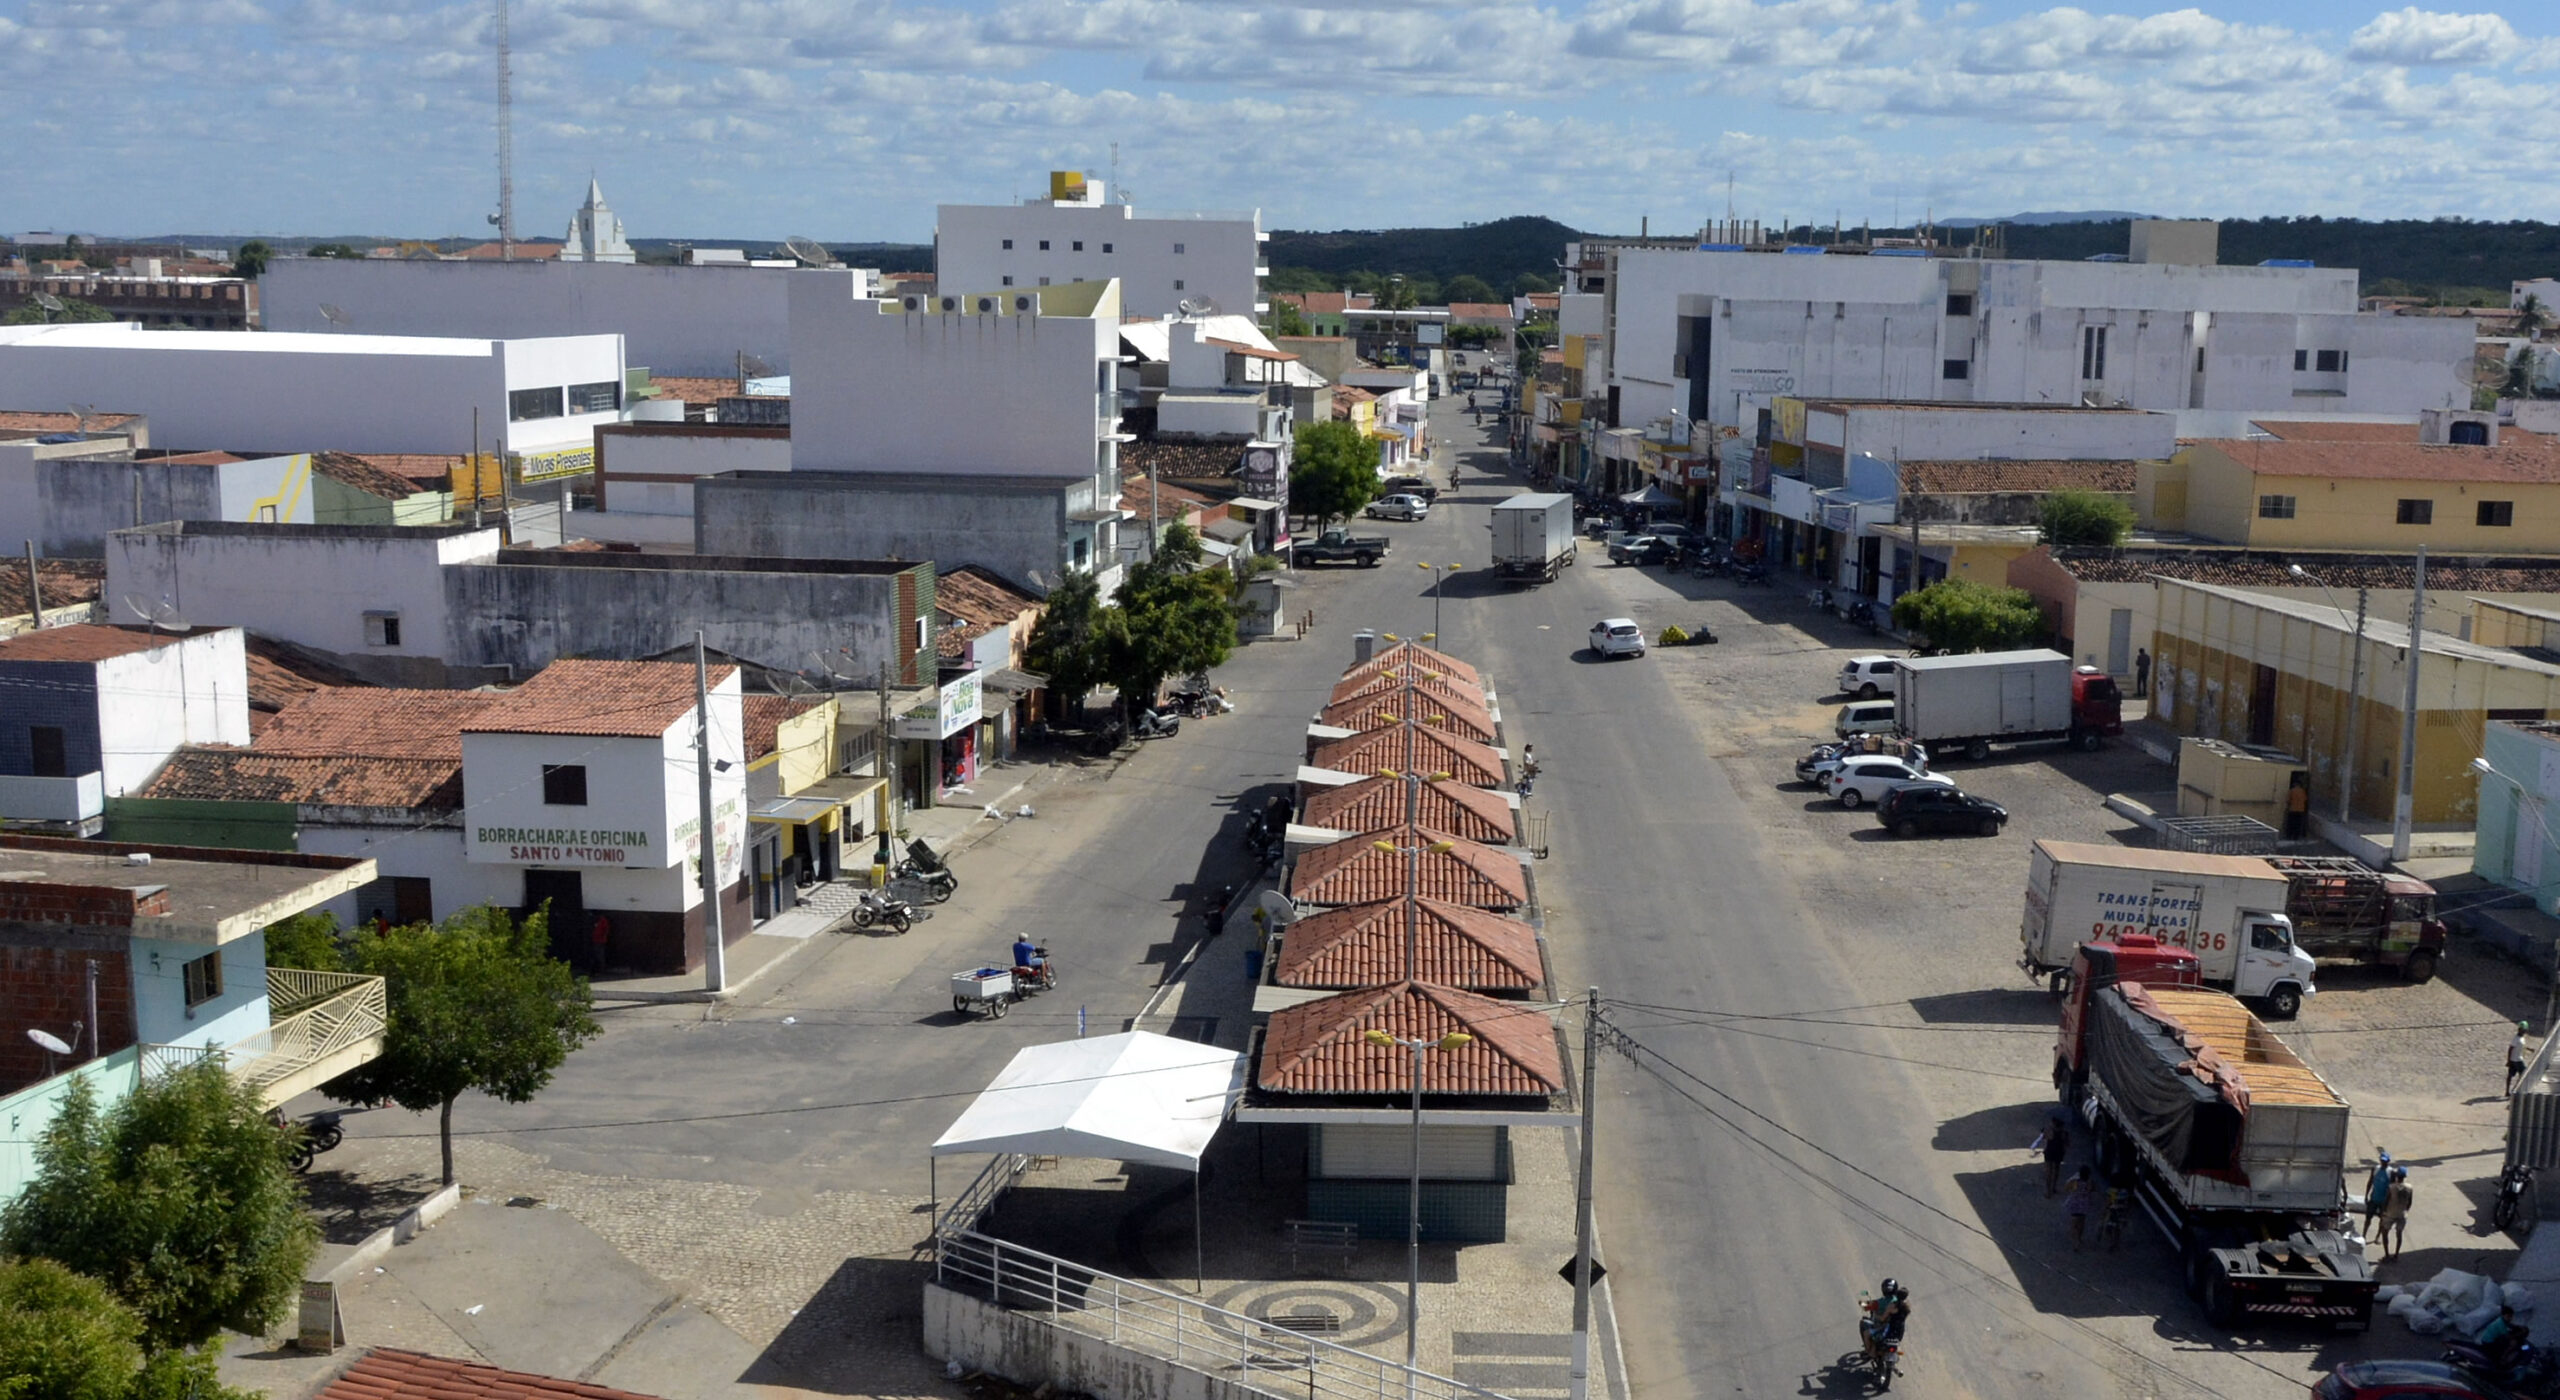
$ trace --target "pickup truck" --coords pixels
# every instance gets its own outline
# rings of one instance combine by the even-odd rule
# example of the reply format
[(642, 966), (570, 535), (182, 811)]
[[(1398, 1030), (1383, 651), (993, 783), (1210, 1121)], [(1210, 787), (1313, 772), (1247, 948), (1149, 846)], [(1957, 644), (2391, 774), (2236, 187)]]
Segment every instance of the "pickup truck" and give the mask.
[(1355, 536), (1342, 528), (1323, 531), (1315, 540), (1297, 543), (1293, 549), (1294, 562), (1301, 566), (1313, 563), (1355, 563), (1363, 567), (1375, 567), (1389, 551), (1389, 541), (1384, 536)]

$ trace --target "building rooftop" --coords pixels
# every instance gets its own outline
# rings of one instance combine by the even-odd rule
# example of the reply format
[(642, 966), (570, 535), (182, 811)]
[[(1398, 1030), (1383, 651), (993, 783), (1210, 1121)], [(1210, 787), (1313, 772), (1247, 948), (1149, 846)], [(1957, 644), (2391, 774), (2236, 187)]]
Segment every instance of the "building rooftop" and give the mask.
[(1921, 495), (2016, 493), (2038, 494), (2071, 489), (2105, 492), (2129, 492), (2136, 489), (2137, 467), (2133, 462), (2098, 460), (1967, 460), (1959, 461), (1905, 461), (1899, 464), (1902, 490)]
[[(2055, 562), (2084, 582), (2113, 583), (2143, 582), (2158, 577), (2244, 588), (2317, 589), (2318, 585), (2289, 573), (2288, 563), (2299, 562), (2332, 589), (2404, 590), (2413, 586), (2413, 565), (2406, 561), (2299, 554), (2277, 557), (2230, 548), (2163, 549), (2059, 555)], [(2431, 591), (2473, 593), (2560, 592), (2560, 561), (2498, 560), (2476, 565), (2430, 559), (2427, 580)]]
[(1367, 309), (1373, 305), (1373, 298), (1368, 294), (1345, 291), (1327, 292), (1277, 292), (1269, 294), (1269, 301), (1292, 303), (1309, 315), (1337, 314), (1354, 309)]
[(1422, 1054), (1422, 1093), (1445, 1095), (1551, 1096), (1565, 1090), (1562, 1054), (1545, 1011), (1448, 987), (1401, 981), (1392, 985), (1349, 992), (1283, 1009), (1271, 1016), (1256, 1071), (1256, 1086), (1266, 1091), (1294, 1094), (1353, 1095), (1412, 1094), (1414, 1056), (1400, 1045), (1376, 1045), (1363, 1037), (1375, 1029), (1402, 1040), (1439, 1040), (1456, 1031), (1473, 1037), (1472, 1043)]
[(388, 470), (363, 456), (342, 452), (324, 451), (313, 454), (312, 465), (315, 472), (332, 480), (381, 498), (396, 500), (434, 488), (416, 477)]
[(743, 748), (746, 759), (751, 762), (774, 752), (778, 745), (778, 730), (786, 722), (823, 704), (824, 699), (751, 693), (742, 697)]
[[(38, 560), (38, 578), (43, 606), (50, 609), (96, 602), (102, 596), (105, 579), (105, 565), (103, 559), (43, 559)], [(0, 561), (0, 617), (26, 615), (31, 607), (23, 552), (13, 561)]]
[(277, 713), (307, 696), (331, 687), (371, 687), (371, 683), (332, 661), (294, 645), (249, 632), (243, 639), (252, 737), (263, 732)]
[(677, 399), (690, 407), (707, 407), (715, 405), (721, 398), (743, 396), (743, 379), (706, 377), (652, 375), (651, 386), (661, 391), (657, 397)]
[(92, 413), (84, 415), (68, 412), (22, 411), (0, 411), (0, 433), (17, 434), (45, 434), (69, 432), (101, 433), (108, 432), (139, 420), (142, 415), (127, 413)]
[[(2325, 602), (2284, 597), (2268, 593), (2171, 579), (2170, 586), (2187, 588), (2249, 607), (2261, 609), (2341, 633), (2353, 632), (2353, 615)], [(2547, 677), (2560, 677), (2560, 665), (2519, 651), (2483, 645), (2431, 630), (2423, 633), (2424, 652), (2524, 671)], [(2365, 619), (2364, 634), (2368, 651), (2406, 651), (2411, 632), (2405, 621), (2396, 621), (2376, 614)]]
[(2126, 406), (2093, 406), (2072, 402), (1939, 401), (1823, 397), (1803, 399), (1808, 410), (1876, 412), (2016, 412), (2137, 414), (2150, 411)]
[(2412, 440), (2380, 441), (2350, 439), (2224, 439), (2198, 442), (2258, 476), (2325, 479), (2412, 480), (2498, 484), (2560, 484), (2560, 454), (2541, 438), (2511, 443), (2503, 432), (2497, 447), (2420, 444)]
[[(1407, 979), (1480, 991), (1531, 991), (1545, 985), (1544, 961), (1534, 929), (1517, 919), (1439, 901), (1398, 899), (1325, 910), (1286, 926), (1275, 973), (1278, 985), (1299, 988), (1366, 988)], [(1414, 965), (1406, 967), (1408, 913), (1420, 914), (1410, 946)]]
[(374, 1348), (319, 1393), (314, 1400), (653, 1400), (637, 1393), (389, 1348)]
[(178, 750), (136, 797), (217, 802), (275, 802), (314, 806), (396, 809), (441, 812), (459, 811), (463, 803), (461, 760), (272, 754), (250, 749), (204, 747)]
[(1453, 678), (1470, 686), (1481, 688), (1482, 677), (1474, 667), (1448, 653), (1407, 641), (1391, 643), (1374, 651), (1368, 661), (1356, 663), (1345, 670), (1344, 679), (1377, 674), (1402, 666), (1408, 657), (1416, 660), (1426, 676), (1434, 673)]
[(273, 756), (395, 758), (449, 761), (459, 765), (463, 755), (460, 735), (464, 728), (502, 708), (517, 692), (366, 688), (322, 689), (282, 710), (253, 746), (258, 753)]
[(1487, 710), (1459, 699), (1442, 699), (1433, 691), (1424, 691), (1409, 697), (1400, 686), (1369, 691), (1346, 701), (1326, 706), (1317, 717), (1320, 724), (1359, 731), (1382, 727), (1409, 718), (1480, 743), (1491, 744), (1497, 737), (1496, 725)]
[(1482, 787), (1500, 786), (1505, 779), (1502, 755), (1491, 747), (1436, 728), (1407, 721), (1393, 724), (1319, 746), (1309, 761), (1318, 768), (1360, 773), (1419, 771), (1427, 774), (1444, 773), (1459, 781)]
[(412, 454), (349, 453), (338, 454), (382, 471), (415, 482), (428, 489), (443, 489), (449, 486), (452, 472), (464, 463), (463, 454)]
[(0, 832), (0, 917), (16, 922), (47, 922), (47, 914), (72, 912), (64, 898), (82, 890), (116, 892), (107, 902), (122, 908), (85, 908), (84, 925), (128, 928), (146, 937), (207, 944), (228, 942), (368, 884), (376, 877), (375, 862), (343, 857), (97, 842)]
[[(1508, 798), (1501, 793), (1452, 779), (1426, 780), (1416, 802), (1421, 825), (1464, 839), (1491, 845), (1509, 845), (1517, 835), (1517, 817)], [(1321, 789), (1308, 796), (1301, 819), (1305, 825), (1339, 831), (1368, 832), (1400, 827), (1407, 819), (1408, 787), (1402, 779), (1378, 775), (1340, 786)]]
[[(1480, 686), (1444, 677), (1423, 676), (1414, 679), (1411, 690), (1438, 703), (1484, 709), (1486, 697)], [(1328, 707), (1345, 703), (1358, 697), (1380, 694), (1403, 694), (1407, 687), (1404, 677), (1372, 673), (1351, 675), (1336, 683), (1328, 699)]]
[(186, 640), (195, 633), (136, 625), (85, 623), (29, 631), (0, 641), (0, 662), (54, 662), (89, 663), (154, 650)]
[[(1527, 903), (1527, 880), (1520, 861), (1508, 851), (1455, 837), (1426, 826), (1398, 826), (1354, 836), (1305, 852), (1295, 863), (1286, 886), (1291, 898), (1304, 903), (1331, 906), (1364, 904), (1406, 897), (1408, 890), (1409, 859), (1403, 847), (1448, 845), (1448, 850), (1426, 850), (1419, 856), (1420, 897), (1482, 909), (1511, 910)], [(1398, 849), (1379, 850), (1381, 841)]]
[(35, 329), (37, 333), (18, 338), (10, 348), (91, 348), (200, 353), (302, 354), (342, 356), (383, 355), (467, 358), (489, 358), (501, 341), (451, 337), (372, 335), (319, 332), (264, 332), (250, 336), (226, 331), (155, 329), (146, 332), (128, 322), (68, 323)]
[[(658, 737), (694, 710), (696, 674), (692, 665), (670, 662), (565, 659), (555, 661), (523, 685), (503, 694), (501, 702), (461, 726), (466, 733), (536, 733), (609, 737)], [(708, 682), (715, 689), (737, 671), (733, 665), (712, 665)]]

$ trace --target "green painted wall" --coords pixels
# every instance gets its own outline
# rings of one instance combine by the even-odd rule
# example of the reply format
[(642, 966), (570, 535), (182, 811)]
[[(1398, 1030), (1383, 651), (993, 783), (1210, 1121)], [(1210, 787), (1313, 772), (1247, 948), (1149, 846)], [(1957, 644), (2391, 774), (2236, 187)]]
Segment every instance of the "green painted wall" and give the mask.
[(35, 1147), (55, 1118), (75, 1082), (90, 1081), (102, 1108), (114, 1105), (133, 1090), (139, 1079), (140, 1048), (129, 1046), (106, 1057), (64, 1071), (0, 1099), (0, 1206), (20, 1195), (35, 1173)]
[(288, 852), (296, 850), (297, 810), (293, 803), (276, 802), (125, 798), (109, 798), (106, 803), (104, 835), (110, 841)]

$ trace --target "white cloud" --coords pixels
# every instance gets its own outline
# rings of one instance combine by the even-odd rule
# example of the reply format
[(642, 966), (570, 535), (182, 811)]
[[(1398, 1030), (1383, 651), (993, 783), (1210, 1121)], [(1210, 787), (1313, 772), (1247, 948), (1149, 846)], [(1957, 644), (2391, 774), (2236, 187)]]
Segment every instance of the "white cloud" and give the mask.
[(2522, 41), (2508, 20), (2496, 14), (2461, 14), (2427, 11), (2412, 6), (2379, 15), (2350, 36), (2348, 55), (2363, 61), (2410, 65), (2460, 65), (2494, 63), (2516, 56)]

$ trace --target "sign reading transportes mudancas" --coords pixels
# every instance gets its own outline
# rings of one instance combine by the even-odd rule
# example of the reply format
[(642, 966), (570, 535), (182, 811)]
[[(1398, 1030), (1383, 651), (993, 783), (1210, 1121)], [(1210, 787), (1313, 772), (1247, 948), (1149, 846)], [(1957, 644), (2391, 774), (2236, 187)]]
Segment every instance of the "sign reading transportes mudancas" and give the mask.
[(479, 859), (547, 865), (648, 866), (663, 863), (654, 859), (648, 831), (640, 830), (475, 826), (472, 830), (473, 855)]

